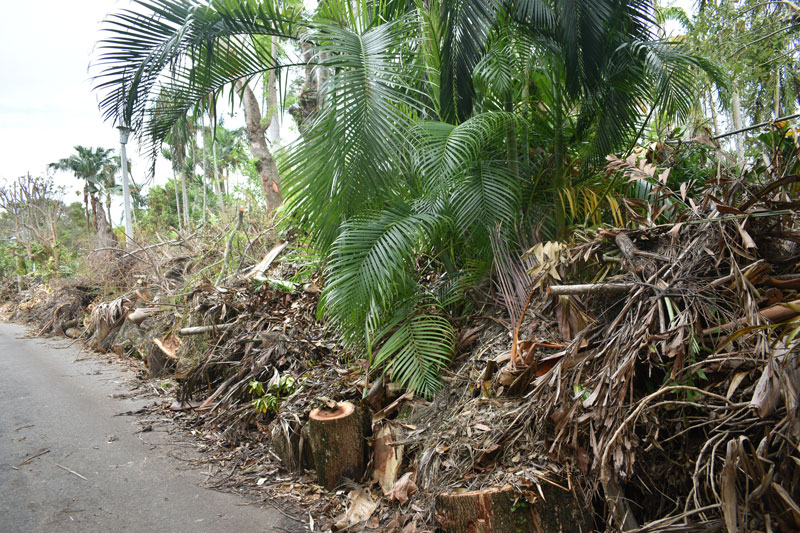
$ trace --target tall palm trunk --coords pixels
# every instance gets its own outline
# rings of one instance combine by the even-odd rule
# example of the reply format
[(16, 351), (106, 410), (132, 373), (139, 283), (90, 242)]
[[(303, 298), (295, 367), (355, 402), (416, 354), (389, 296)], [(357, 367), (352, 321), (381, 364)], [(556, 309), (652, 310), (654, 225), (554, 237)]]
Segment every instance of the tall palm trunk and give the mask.
[(178, 175), (173, 165), (173, 182), (174, 190), (176, 205), (176, 215), (178, 223), (178, 228), (183, 228), (181, 213), (181, 205), (178, 184)]
[[(268, 72), (267, 83), (267, 112), (269, 119), (269, 126), (267, 136), (269, 141), (273, 146), (280, 143), (280, 111), (278, 108), (278, 96), (276, 71), (272, 69)], [(273, 57), (277, 57), (278, 49), (277, 38), (271, 36), (271, 52)]]
[(92, 227), (90, 219), (89, 202), (89, 193), (88, 180), (84, 185), (83, 197), (84, 201), (85, 214), (87, 226), (87, 230), (90, 231), (92, 230)]
[(257, 98), (251, 89), (241, 80), (237, 80), (236, 86), (242, 97), (246, 126), (246, 132), (251, 152), (256, 159), (255, 166), (261, 178), (261, 188), (267, 202), (268, 211), (273, 211), (282, 204), (282, 199), (280, 188), (280, 183), (277, 166), (273, 157), (269, 150), (265, 137), (265, 133), (270, 123), (262, 124), (261, 113)]
[[(734, 81), (732, 95), (732, 110), (734, 127), (737, 131), (742, 128), (741, 108), (740, 97), (738, 89)], [(735, 135), (737, 158), (738, 162), (743, 162), (745, 157), (744, 150), (744, 135), (740, 133)]]
[(205, 129), (205, 120), (204, 113), (201, 112), (201, 136), (203, 140), (202, 161), (203, 172), (201, 178), (203, 201), (203, 223), (207, 222), (207, 185), (209, 173), (209, 167), (207, 153), (207, 139)]

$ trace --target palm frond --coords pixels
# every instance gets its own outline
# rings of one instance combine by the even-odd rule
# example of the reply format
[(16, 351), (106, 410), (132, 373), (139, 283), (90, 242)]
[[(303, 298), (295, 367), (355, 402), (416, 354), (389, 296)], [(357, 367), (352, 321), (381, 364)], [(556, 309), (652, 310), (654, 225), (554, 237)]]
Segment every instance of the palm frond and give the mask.
[(422, 396), (430, 398), (440, 388), (439, 373), (449, 362), (454, 352), (456, 334), (453, 326), (445, 317), (435, 313), (436, 308), (422, 298), (413, 309), (401, 309), (396, 315), (394, 320), (389, 321), (378, 335), (378, 339), (385, 339), (373, 362), (374, 367), (384, 366), (385, 372), (390, 373), (392, 380)]
[(489, 34), (495, 18), (497, 5), (494, 0), (442, 0), (440, 18), (444, 26), (443, 41), (441, 48), (440, 87), (440, 112), (441, 120), (452, 123), (465, 120), (471, 115), (474, 92), (472, 77), (473, 69), (482, 57)]
[(349, 342), (355, 346), (365, 346), (368, 342), (363, 326), (369, 319), (370, 314), (378, 313), (382, 316), (405, 295), (414, 291), (410, 287), (417, 254), (425, 249), (442, 221), (432, 214), (412, 212), (407, 205), (400, 204), (369, 216), (356, 217), (345, 225), (342, 232), (333, 244), (326, 269), (327, 284), (321, 300), (321, 308), (339, 325)]
[(423, 121), (416, 126), (413, 132), (415, 150), (413, 163), (428, 184), (429, 190), (434, 191), (448, 187), (454, 177), (477, 165), (484, 158), (486, 147), (500, 139), (509, 125), (516, 125), (519, 118), (512, 113), (500, 112), (490, 112), (477, 115), (457, 126), (441, 122)]
[(97, 44), (99, 55), (92, 65), (96, 90), (101, 93), (100, 107), (105, 119), (128, 125), (141, 134), (149, 112), (163, 84), (181, 97), (170, 112), (161, 109), (161, 124), (146, 129), (152, 135), (164, 135), (168, 129), (166, 121), (187, 110), (203, 97), (238, 79), (279, 67), (278, 61), (248, 36), (267, 35), (287, 38), (296, 37), (304, 26), (298, 10), (282, 9), (278, 2), (249, 0), (213, 0), (209, 3), (196, 0), (133, 0), (139, 9), (128, 9), (112, 14), (105, 20), (103, 29), (107, 36)]
[(519, 216), (520, 200), (520, 187), (518, 179), (510, 172), (506, 161), (484, 161), (468, 173), (463, 181), (457, 184), (452, 193), (451, 201), (456, 229), (467, 235), (476, 226), (482, 237), (488, 238), (491, 230), (498, 224), (504, 228), (512, 228)]
[(378, 207), (398, 191), (397, 168), (409, 146), (407, 136), (415, 116), (424, 110), (415, 89), (416, 67), (402, 63), (402, 51), (415, 43), (408, 26), (413, 27), (413, 17), (405, 18), (369, 29), (362, 34), (336, 26), (320, 25), (312, 36), (316, 40), (319, 63), (331, 71), (322, 89), (322, 108), (316, 120), (303, 137), (291, 147), (291, 153), (280, 162), (284, 196), (290, 211), (303, 223), (312, 224), (317, 231), (315, 237), (317, 246), (324, 250), (334, 241), (340, 224), (349, 217), (370, 207)]

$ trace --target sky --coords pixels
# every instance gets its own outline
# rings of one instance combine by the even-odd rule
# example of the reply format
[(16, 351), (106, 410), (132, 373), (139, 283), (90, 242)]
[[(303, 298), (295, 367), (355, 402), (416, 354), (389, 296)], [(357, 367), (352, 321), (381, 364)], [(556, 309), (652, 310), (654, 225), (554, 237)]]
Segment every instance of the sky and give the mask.
[[(119, 149), (119, 135), (112, 124), (103, 122), (98, 106), (98, 95), (92, 92), (88, 68), (95, 42), (100, 38), (100, 23), (108, 13), (128, 5), (127, 1), (105, 0), (83, 0), (76, 2), (49, 0), (7, 1), (0, 23), (0, 179), (11, 180), (28, 172), (34, 175), (45, 175), (47, 164), (72, 155), (74, 145)], [(63, 174), (57, 181), (66, 186), (75, 179)], [(131, 145), (133, 165), (137, 166), (136, 149)]]

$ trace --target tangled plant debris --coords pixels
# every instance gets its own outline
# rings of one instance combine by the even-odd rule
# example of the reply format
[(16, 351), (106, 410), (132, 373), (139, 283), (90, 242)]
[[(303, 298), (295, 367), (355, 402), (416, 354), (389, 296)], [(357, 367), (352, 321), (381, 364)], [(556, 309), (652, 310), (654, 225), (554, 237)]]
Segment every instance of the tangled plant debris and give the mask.
[[(800, 478), (797, 347), (800, 330), (800, 238), (796, 226), (800, 179), (777, 147), (764, 164), (745, 173), (722, 164), (703, 182), (669, 183), (670, 156), (663, 145), (622, 159), (609, 158), (608, 173), (647, 186), (647, 195), (619, 198), (627, 225), (578, 230), (569, 242), (538, 242), (529, 234), (520, 254), (495, 242), (496, 270), (481, 312), (463, 322), (455, 361), (443, 375), (444, 387), (429, 403), (393, 385), (390, 375), (367, 380), (367, 362), (349, 359), (337, 343), (337, 334), (317, 319), (320, 278), (302, 250), (264, 234), (248, 246), (250, 269), (232, 268), (227, 279), (215, 283), (207, 265), (220, 261), (218, 249), (194, 237), (128, 254), (130, 278), (137, 281), (122, 294), (88, 305), (97, 293), (87, 284), (66, 285), (56, 290), (33, 289), (15, 312), (37, 322), (39, 333), (67, 333), (80, 325), (93, 348), (144, 359), (149, 377), (159, 377), (162, 400), (150, 416), (170, 415), (198, 437), (209, 465), (207, 485), (304, 503), (294, 518), (317, 528), (397, 531), (460, 530), (458, 511), (471, 496), (508, 511), (518, 525), (578, 523), (584, 528), (653, 531), (795, 530), (800, 527)], [(316, 484), (305, 429), (311, 409), (351, 401), (370, 424), (367, 472), (362, 479), (344, 480), (330, 493)], [(164, 378), (174, 385), (175, 398), (167, 398)]]

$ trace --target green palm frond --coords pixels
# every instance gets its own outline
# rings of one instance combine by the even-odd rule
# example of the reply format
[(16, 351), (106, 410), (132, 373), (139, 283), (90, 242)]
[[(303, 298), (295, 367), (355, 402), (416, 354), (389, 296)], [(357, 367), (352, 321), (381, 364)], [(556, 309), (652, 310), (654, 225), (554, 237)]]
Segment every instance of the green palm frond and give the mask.
[(444, 27), (443, 42), (441, 46), (440, 89), (440, 119), (448, 123), (466, 120), (471, 114), (474, 91), (472, 76), (473, 70), (482, 57), (489, 34), (495, 18), (497, 6), (495, 0), (442, 0), (440, 19)]
[(374, 306), (376, 312), (383, 313), (397, 302), (402, 293), (406, 293), (415, 267), (417, 254), (425, 250), (432, 237), (443, 222), (433, 214), (412, 212), (407, 205), (401, 204), (370, 216), (356, 217), (345, 225), (342, 232), (333, 244), (326, 269), (327, 283), (321, 302), (322, 308), (342, 329), (354, 345), (365, 344), (362, 327)]
[(325, 250), (335, 238), (340, 224), (349, 217), (367, 208), (380, 206), (397, 192), (397, 166), (402, 164), (402, 154), (408, 150), (408, 134), (414, 119), (423, 109), (415, 88), (416, 68), (402, 63), (402, 53), (415, 43), (408, 27), (413, 27), (413, 16), (368, 29), (362, 34), (336, 26), (320, 25), (312, 36), (317, 42), (318, 62), (331, 73), (321, 90), (322, 110), (305, 135), (291, 147), (291, 153), (280, 162), (284, 196), (290, 212), (296, 214), (300, 222), (310, 224), (317, 230), (315, 236), (317, 246)]
[(436, 191), (448, 186), (454, 177), (473, 167), (484, 158), (487, 147), (501, 139), (508, 125), (516, 125), (519, 118), (512, 113), (498, 112), (490, 112), (477, 115), (457, 126), (441, 122), (420, 122), (413, 131), (415, 148), (414, 164), (420, 174), (428, 183), (429, 190)]
[(469, 172), (463, 181), (454, 188), (451, 199), (455, 225), (458, 231), (466, 233), (472, 228), (477, 226), (481, 236), (488, 238), (489, 232), (498, 224), (504, 228), (512, 228), (519, 216), (520, 190), (519, 180), (510, 172), (506, 161), (484, 161)]
[(296, 37), (304, 27), (299, 10), (281, 9), (279, 2), (248, 0), (213, 0), (207, 3), (196, 0), (133, 0), (138, 9), (128, 9), (109, 15), (104, 24), (105, 38), (97, 44), (99, 55), (92, 65), (96, 90), (102, 93), (100, 107), (105, 119), (127, 124), (140, 133), (146, 129), (153, 134), (165, 134), (169, 126), (142, 128), (163, 84), (180, 98), (171, 113), (160, 112), (163, 118), (185, 112), (199, 100), (238, 79), (279, 67), (277, 62), (249, 36), (266, 35), (287, 38)]
[(373, 362), (374, 367), (384, 366), (384, 371), (389, 373), (392, 380), (422, 396), (430, 398), (440, 387), (439, 373), (450, 361), (454, 353), (456, 336), (453, 326), (445, 317), (436, 313), (437, 307), (421, 298), (412, 309), (402, 308), (384, 327), (378, 334), (378, 339), (385, 339)]

